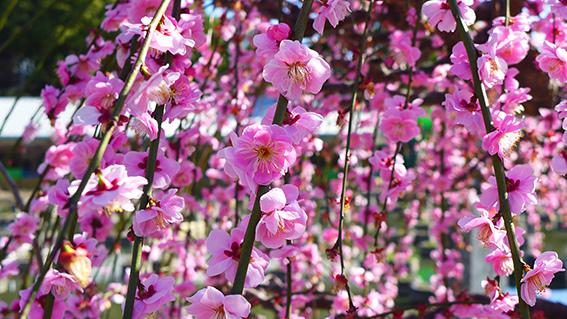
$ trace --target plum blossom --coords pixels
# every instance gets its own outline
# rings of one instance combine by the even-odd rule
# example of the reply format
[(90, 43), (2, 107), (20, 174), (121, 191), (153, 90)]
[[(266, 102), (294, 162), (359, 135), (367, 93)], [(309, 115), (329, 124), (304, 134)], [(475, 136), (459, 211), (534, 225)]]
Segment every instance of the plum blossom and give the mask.
[(270, 25), (267, 30), (266, 34), (259, 34), (253, 37), (253, 44), (257, 47), (256, 54), (260, 56), (266, 55), (267, 60), (271, 60), (274, 56), (279, 50), (280, 43), (284, 40), (289, 38), (291, 34), (291, 28), (285, 23), (280, 23), (276, 25)]
[(563, 19), (567, 19), (567, 3), (563, 0), (544, 0), (544, 2), (551, 6), (551, 12), (556, 12), (560, 14), (563, 18)]
[(395, 160), (395, 165), (394, 164), (393, 153), (389, 154), (381, 150), (377, 150), (372, 157), (369, 158), (369, 163), (373, 165), (373, 169), (380, 169), (380, 177), (384, 180), (388, 179), (391, 174), (392, 170), (395, 166), (396, 174), (399, 176), (404, 176), (407, 174), (407, 170), (404, 164), (404, 160), (402, 155), (398, 153)]
[(445, 94), (445, 100), (442, 104), (447, 108), (447, 112), (456, 112), (455, 122), (459, 124), (463, 124), (469, 131), (476, 132), (485, 132), (484, 124), (481, 109), (476, 96), (471, 92), (464, 89), (460, 91), (456, 86), (453, 94)]
[(22, 245), (24, 243), (31, 243), (35, 237), (34, 233), (40, 228), (40, 218), (31, 216), (30, 214), (23, 212), (19, 212), (16, 216), (15, 221), (8, 225), (7, 230), (10, 231), (13, 237), (18, 245)]
[(464, 43), (461, 41), (454, 45), (452, 49), (452, 53), (450, 57), (451, 62), (453, 63), (450, 68), (449, 72), (455, 75), (464, 80), (471, 80), (472, 76), (470, 64)]
[(558, 257), (556, 252), (548, 251), (541, 254), (536, 260), (534, 264), (534, 268), (528, 271), (521, 281), (522, 282), (521, 289), (521, 297), (528, 305), (533, 306), (535, 305), (537, 295), (544, 291), (545, 287), (549, 285), (554, 277), (554, 274), (561, 271), (566, 271), (562, 267), (563, 263)]
[[(125, 83), (114, 74), (107, 76), (99, 71), (87, 84), (85, 91), (86, 98), (85, 105), (79, 109), (73, 117), (74, 123), (78, 125), (95, 125), (107, 123), (110, 119), (112, 114), (112, 109)], [(120, 119), (123, 121), (126, 119)]]
[[(212, 230), (206, 240), (206, 244), (208, 251), (212, 256), (207, 263), (209, 267), (207, 270), (207, 275), (212, 276), (223, 274), (228, 281), (233, 282), (236, 276), (236, 273), (241, 254), (241, 249), (244, 238), (245, 230), (250, 214), (237, 228), (232, 229), (231, 235), (222, 230), (218, 229)], [(264, 280), (264, 274), (269, 262), (269, 257), (255, 246), (252, 251), (244, 286), (246, 288), (255, 287), (261, 284)]]
[(293, 185), (288, 184), (278, 188), (273, 188), (265, 194), (260, 197), (260, 207), (262, 212), (262, 216), (256, 228), (256, 239), (269, 248), (279, 248), (284, 245), (286, 240), (299, 238), (304, 232), (306, 227), (307, 215), (299, 205), (297, 201), (299, 194), (299, 189)]
[[(168, 51), (174, 54), (185, 55), (188, 48), (193, 48), (196, 42), (192, 39), (186, 38), (180, 33), (181, 31), (176, 20), (166, 15), (163, 15), (161, 20), (151, 38), (150, 43), (150, 47), (160, 52), (164, 52)], [(148, 26), (151, 22), (152, 18), (146, 16), (141, 19), (141, 24), (134, 24), (124, 23), (124, 26), (127, 27), (126, 33), (121, 36), (127, 37), (134, 33), (144, 37), (146, 36)]]
[[(165, 156), (163, 151), (158, 151), (158, 152), (155, 164), (153, 187), (159, 189), (167, 188), (171, 183), (171, 177), (175, 175), (180, 169), (180, 164), (176, 161)], [(148, 153), (144, 152), (136, 152), (130, 151), (124, 157), (124, 164), (127, 170), (129, 176), (138, 176), (142, 177), (145, 176), (149, 157)]]
[(493, 87), (494, 85), (498, 85), (502, 84), (505, 78), (506, 73), (508, 69), (508, 66), (505, 60), (496, 54), (496, 47), (493, 45), (489, 45), (485, 47), (479, 47), (483, 55), (477, 59), (478, 72), (481, 80), (486, 87), (489, 88)]
[[(84, 140), (78, 143), (73, 149), (74, 158), (71, 161), (69, 166), (71, 172), (75, 178), (80, 179), (84, 176), (96, 152), (96, 151), (100, 144), (100, 140), (93, 138), (85, 138)], [(114, 149), (110, 145), (106, 148), (101, 160), (100, 167), (102, 168), (106, 167), (108, 163), (112, 160), (115, 154)]]
[(504, 243), (503, 241), (506, 236), (506, 231), (499, 226), (493, 224), (491, 213), (480, 205), (475, 205), (480, 214), (479, 218), (473, 215), (469, 215), (459, 220), (458, 224), (464, 232), (468, 232), (475, 228), (479, 228), (477, 239), (482, 243), (484, 247), (494, 250), (495, 248), (504, 249)]
[(73, 276), (75, 280), (79, 283), (82, 288), (84, 288), (88, 285), (92, 268), (92, 262), (90, 258), (91, 255), (88, 250), (86, 243), (81, 243), (76, 246), (67, 240), (65, 240), (61, 249), (58, 259), (59, 262), (69, 274)]
[(512, 152), (513, 148), (522, 136), (523, 121), (517, 120), (514, 115), (506, 114), (500, 111), (497, 116), (494, 117), (494, 124), (497, 129), (489, 133), (484, 136), (482, 144), (483, 149), (489, 152), (490, 155), (498, 154), (501, 159), (505, 158)]
[(511, 253), (507, 248), (506, 252), (499, 249), (497, 249), (488, 254), (485, 258), (485, 262), (493, 265), (493, 269), (497, 275), (502, 276), (507, 276), (512, 274), (514, 269), (513, 261)]
[(319, 56), (317, 52), (303, 45), (298, 41), (283, 40), (280, 44), (280, 48), (279, 52), (275, 54), (273, 59), (266, 64), (263, 71), (263, 76), (266, 81), (272, 83), (277, 90), (289, 100), (294, 100), (300, 98), (304, 90), (306, 90), (314, 94), (318, 93), (321, 89), (323, 84), (331, 75), (331, 70), (327, 62)]
[(393, 143), (401, 142), (406, 143), (413, 139), (420, 133), (420, 129), (417, 123), (417, 116), (410, 110), (405, 110), (391, 109), (384, 112), (383, 118), (379, 126), (388, 140)]
[(169, 224), (178, 223), (184, 220), (181, 212), (185, 205), (184, 199), (181, 197), (176, 195), (178, 189), (171, 189), (158, 201), (152, 201), (149, 208), (136, 212), (133, 221), (133, 229), (136, 236), (143, 237), (159, 232)]
[(209, 286), (200, 290), (191, 297), (186, 298), (191, 304), (185, 308), (190, 315), (194, 315), (196, 319), (208, 319), (212, 318), (225, 319), (242, 319), (247, 318), (250, 313), (251, 306), (245, 298), (241, 295), (232, 295), (224, 296), (222, 292), (213, 287)]
[[(447, 0), (429, 0), (422, 5), (422, 13), (429, 18), (429, 24), (433, 27), (437, 26), (439, 31), (452, 32), (456, 29), (456, 23)], [(467, 26), (474, 24), (476, 17), (474, 10), (469, 7), (474, 4), (474, 0), (462, 0), (458, 2), (459, 9)]]
[(225, 171), (231, 178), (239, 178), (254, 194), (258, 184), (267, 185), (284, 175), (287, 170), (296, 160), (296, 152), (291, 139), (284, 128), (277, 125), (258, 125), (245, 128), (240, 139), (233, 132), (230, 137), (233, 145), (218, 152), (217, 157), (226, 159), (225, 167)]
[(405, 63), (410, 67), (414, 67), (417, 61), (421, 55), (419, 48), (412, 46), (411, 42), (411, 38), (408, 34), (398, 30), (395, 31), (390, 34), (390, 51), (398, 65)]
[(46, 274), (41, 286), (40, 289), (41, 294), (46, 294), (51, 292), (55, 298), (55, 299), (60, 300), (66, 299), (70, 295), (72, 291), (77, 290), (83, 293), (83, 290), (81, 286), (72, 275), (65, 273), (60, 272), (54, 269), (50, 269)]
[[(537, 204), (537, 199), (535, 195), (535, 185), (538, 180), (538, 178), (532, 175), (533, 169), (528, 165), (522, 164), (524, 165), (517, 165), (506, 173), (506, 189), (510, 206), (511, 212), (514, 215), (520, 214), (527, 206)], [(496, 204), (496, 209), (499, 209), (498, 191), (495, 177), (491, 176), (488, 180), (490, 187), (484, 190), (480, 198), (480, 202), (484, 207), (491, 208)]]
[(556, 173), (563, 175), (567, 174), (567, 151), (564, 150), (566, 149), (562, 149), (559, 155), (554, 156), (551, 161), (551, 164)]
[(23, 133), (22, 136), (22, 143), (25, 144), (30, 144), (36, 137), (38, 133), (38, 125), (33, 123), (29, 123), (25, 128)]
[[(203, 24), (204, 22), (202, 14), (190, 14), (182, 13), (178, 22), (179, 29), (182, 36), (187, 39), (191, 39), (195, 42), (194, 47), (196, 50), (205, 44), (207, 39), (204, 33), (204, 29)], [(187, 52), (187, 55), (192, 53)]]
[(37, 170), (38, 174), (42, 174), (46, 169), (48, 170), (45, 176), (45, 179), (54, 181), (59, 179), (67, 175), (70, 171), (70, 163), (75, 156), (73, 152), (74, 146), (75, 148), (75, 143), (65, 143), (67, 144), (56, 145), (52, 145), (47, 151), (45, 157), (45, 162), (39, 165)]
[(149, 317), (154, 313), (159, 311), (164, 304), (174, 301), (176, 298), (172, 292), (175, 281), (173, 277), (170, 276), (159, 278), (157, 274), (151, 274), (147, 279), (138, 284), (136, 296), (134, 302), (134, 311), (132, 317), (134, 319), (141, 319)]
[(527, 34), (524, 32), (512, 30), (503, 26), (496, 26), (491, 32), (489, 39), (486, 44), (478, 47), (482, 52), (481, 46), (482, 47), (493, 45), (495, 48), (496, 55), (502, 58), (509, 65), (517, 64), (525, 58), (529, 50), (529, 40)]
[(501, 109), (506, 113), (511, 114), (519, 114), (523, 112), (524, 108), (521, 103), (525, 102), (532, 99), (532, 96), (528, 94), (530, 92), (530, 88), (516, 88), (518, 89), (513, 89), (508, 92), (501, 95), (498, 101), (502, 103)]
[(555, 45), (547, 41), (546, 41), (543, 46), (541, 54), (536, 57), (539, 67), (548, 74), (551, 79), (555, 79), (563, 83), (567, 81), (567, 52), (565, 49), (556, 47)]
[(349, 1), (343, 0), (323, 0), (321, 8), (317, 16), (314, 20), (313, 27), (319, 34), (323, 35), (325, 21), (328, 20), (331, 25), (332, 25), (334, 29), (338, 25), (339, 21), (344, 20), (348, 12), (350, 12), (350, 5)]
[[(128, 176), (125, 166), (121, 165), (111, 165), (104, 169), (93, 174), (89, 179), (82, 194), (78, 209), (79, 219), (90, 211), (95, 211), (104, 212), (109, 214), (115, 211), (121, 212), (125, 210), (132, 211), (135, 209), (131, 200), (140, 198), (143, 193), (141, 189), (143, 185), (147, 184), (147, 180), (143, 177), (135, 176)], [(81, 180), (75, 180), (70, 184), (69, 193), (74, 194), (78, 189)]]
[[(315, 134), (318, 130), (323, 121), (323, 117), (318, 113), (306, 111), (303, 107), (298, 106), (290, 110), (288, 107), (287, 115), (284, 119), (282, 125), (292, 139), (294, 144), (298, 144), (309, 134)], [(272, 123), (276, 108), (276, 103), (266, 110), (266, 114), (262, 120), (261, 124), (265, 125), (269, 125)]]

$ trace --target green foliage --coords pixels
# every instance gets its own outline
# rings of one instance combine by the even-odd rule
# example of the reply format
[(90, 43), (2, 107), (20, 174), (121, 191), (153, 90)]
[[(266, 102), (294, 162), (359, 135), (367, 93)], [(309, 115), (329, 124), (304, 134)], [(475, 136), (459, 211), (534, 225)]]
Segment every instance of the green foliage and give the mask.
[[(24, 29), (21, 35), (16, 38), (0, 55), (0, 95), (13, 95), (17, 94), (33, 70), (44, 58), (52, 46), (56, 44), (55, 50), (47, 58), (43, 67), (44, 71), (36, 75), (24, 95), (38, 95), (45, 84), (58, 85), (58, 80), (55, 72), (56, 68), (56, 62), (63, 59), (70, 54), (85, 54), (87, 45), (85, 39), (91, 30), (95, 29), (100, 23), (104, 17), (103, 9), (105, 5), (112, 3), (110, 0), (20, 0), (9, 16), (4, 27), (0, 32), (0, 46)], [(65, 28), (85, 5), (86, 1), (90, 2), (88, 9), (72, 28)], [(25, 30), (26, 24), (41, 12), (50, 6), (53, 2), (57, 2), (49, 10)], [(23, 61), (29, 61), (31, 65), (26, 76), (21, 75), (20, 65)], [(0, 12), (4, 11), (10, 3), (5, 0), (0, 6)]]

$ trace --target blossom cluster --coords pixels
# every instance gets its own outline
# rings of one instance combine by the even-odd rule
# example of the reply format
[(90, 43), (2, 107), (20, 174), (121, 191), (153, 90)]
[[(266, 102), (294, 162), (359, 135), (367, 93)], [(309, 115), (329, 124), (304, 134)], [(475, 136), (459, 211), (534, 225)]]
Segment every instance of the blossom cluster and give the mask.
[[(161, 0), (127, 0), (108, 6), (100, 30), (85, 40), (91, 44), (86, 54), (73, 54), (58, 63), (59, 86), (47, 85), (42, 91), (44, 117), (51, 119), (54, 140), (37, 172), (41, 179), (27, 207), (22, 206), (0, 241), (0, 281), (23, 277), (23, 286), (10, 306), (0, 300), (0, 317), (42, 318), (48, 310), (53, 318), (101, 318), (122, 310), (134, 318), (247, 318), (257, 312), (273, 312), (277, 318), (374, 317), (398, 309), (400, 285), (427, 287), (431, 292), (430, 303), (456, 302), (445, 311), (445, 317), (515, 318), (519, 303), (535, 305), (537, 296), (548, 297), (547, 287), (557, 272), (564, 271), (560, 254), (544, 250), (544, 228), (565, 227), (567, 191), (567, 109), (563, 86), (567, 76), (567, 16), (561, 1), (531, 1), (518, 15), (477, 20), (487, 2), (464, 0), (457, 3), (463, 19), (454, 19), (449, 0), (425, 0), (421, 9), (402, 7), (397, 1), (316, 1), (311, 9), (283, 0), (281, 22), (296, 19), (306, 25), (304, 37), (286, 23), (277, 23), (264, 3), (251, 1), (207, 2), (172, 0), (152, 34), (150, 30)], [(474, 304), (466, 290), (466, 256), (476, 242), (467, 235), (474, 231), (496, 276), (510, 276), (515, 270), (515, 258), (535, 258), (533, 265), (524, 261), (518, 294), (508, 293), (494, 277), (467, 288), (486, 292), (490, 304)], [(523, 75), (528, 64), (538, 80), (549, 79), (557, 95), (550, 109), (542, 107), (540, 90)], [(463, 23), (479, 42), (472, 47), (456, 38), (457, 23)], [(21, 141), (32, 144), (38, 128), (30, 122)], [(503, 163), (503, 176), (494, 171), (497, 162)], [(69, 123), (63, 118), (66, 111), (75, 111)], [(150, 45), (145, 56), (137, 44)], [(514, 222), (506, 221), (507, 206)], [(434, 268), (416, 270), (428, 263)]]

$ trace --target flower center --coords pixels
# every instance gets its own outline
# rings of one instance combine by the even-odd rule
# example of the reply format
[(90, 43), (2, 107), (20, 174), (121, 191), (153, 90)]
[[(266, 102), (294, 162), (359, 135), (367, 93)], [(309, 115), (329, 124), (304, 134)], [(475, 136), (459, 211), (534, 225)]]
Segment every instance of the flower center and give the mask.
[(236, 242), (232, 242), (231, 246), (231, 250), (225, 250), (224, 253), (227, 257), (231, 257), (234, 261), (239, 261), (241, 252), (240, 251), (241, 245)]
[(506, 157), (511, 153), (513, 148), (522, 136), (523, 135), (522, 131), (514, 131), (505, 134), (500, 138), (499, 143), (500, 149), (501, 149), (504, 156), (505, 157)]
[(210, 319), (226, 319), (224, 308), (224, 305), (221, 304), (219, 307), (215, 308), (215, 312), (212, 318)]
[(483, 245), (484, 248), (487, 248), (489, 243), (489, 240), (492, 234), (492, 230), (489, 225), (485, 224), (480, 228), (478, 233), (477, 238)]
[(467, 102), (466, 100), (462, 99), (460, 103), (459, 103), (461, 107), (465, 108), (467, 111), (472, 112), (478, 112), (480, 109), (477, 103), (476, 102), (477, 99), (476, 96), (472, 96), (470, 101)]
[(261, 160), (266, 160), (272, 157), (272, 150), (267, 146), (261, 146), (256, 149), (256, 150), (258, 157)]
[(138, 286), (138, 293), (136, 299), (140, 300), (144, 300), (149, 298), (153, 296), (156, 292), (155, 286), (151, 285), (146, 289), (142, 283), (139, 283)]
[(514, 192), (515, 191), (519, 188), (520, 184), (520, 180), (513, 180), (506, 177), (505, 179), (506, 185), (506, 189), (508, 193)]
[(305, 87), (307, 83), (306, 83), (310, 73), (307, 67), (300, 62), (298, 61), (299, 62), (295, 62), (289, 66), (288, 75), (296, 84), (300, 84), (301, 88)]
[(542, 273), (537, 273), (532, 277), (528, 279), (532, 284), (536, 286), (536, 292), (538, 295), (544, 292), (545, 288), (545, 279)]

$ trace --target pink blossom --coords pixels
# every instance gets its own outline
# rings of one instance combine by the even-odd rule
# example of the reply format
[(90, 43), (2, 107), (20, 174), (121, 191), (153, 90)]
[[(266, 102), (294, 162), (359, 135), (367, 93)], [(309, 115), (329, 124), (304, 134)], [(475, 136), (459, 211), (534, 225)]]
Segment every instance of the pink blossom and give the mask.
[(256, 228), (256, 239), (269, 248), (279, 248), (284, 245), (286, 240), (299, 238), (304, 232), (306, 227), (307, 215), (299, 205), (297, 201), (299, 194), (299, 189), (293, 185), (287, 184), (279, 188), (273, 188), (265, 194), (261, 196), (260, 201), (262, 216)]
[(481, 281), (481, 285), (485, 292), (485, 295), (489, 297), (491, 301), (492, 302), (498, 298), (501, 293), (501, 290), (498, 284), (495, 280), (492, 280), (487, 277), (487, 279)]
[(153, 141), (157, 138), (158, 132), (158, 124), (156, 120), (146, 111), (139, 114), (132, 113), (133, 117), (131, 117), (130, 123), (130, 127), (135, 131), (137, 136), (144, 137), (147, 135), (149, 139)]
[[(400, 193), (405, 191), (412, 183), (415, 178), (415, 174), (411, 170), (404, 174), (399, 174), (397, 170), (394, 173), (393, 179), (391, 179), (391, 175), (386, 175), (384, 181), (382, 185), (381, 192), (379, 198), (382, 202), (388, 199), (394, 201), (396, 200)], [(390, 179), (392, 181), (390, 184)]]
[[(315, 134), (318, 130), (323, 121), (323, 117), (319, 114), (314, 112), (308, 112), (302, 107), (298, 106), (290, 110), (288, 107), (288, 113), (283, 122), (283, 126), (286, 130), (288, 134), (292, 139), (294, 144), (299, 144), (304, 138), (310, 134)], [(262, 120), (261, 124), (265, 125), (269, 125), (272, 123), (274, 114), (276, 109), (276, 103), (268, 108), (264, 117)]]
[(190, 185), (191, 183), (195, 183), (199, 181), (203, 176), (201, 168), (197, 166), (192, 162), (188, 160), (186, 160), (180, 163), (180, 168), (179, 172), (172, 177), (172, 186), (180, 188)]
[(160, 278), (156, 274), (152, 274), (149, 278), (138, 284), (137, 291), (133, 307), (134, 311), (132, 317), (134, 319), (142, 319), (147, 317), (147, 316), (160, 311), (164, 304), (171, 302), (175, 300), (175, 296), (172, 292), (175, 281), (173, 277), (169, 276)]
[(509, 92), (502, 94), (498, 100), (498, 101), (502, 103), (501, 110), (506, 113), (511, 114), (519, 114), (523, 112), (524, 108), (521, 103), (525, 102), (532, 99), (532, 96), (528, 94), (530, 92), (530, 88), (517, 88), (519, 89), (514, 89)]
[(157, 104), (165, 104), (170, 101), (174, 93), (170, 87), (180, 78), (180, 73), (174, 72), (168, 70), (168, 65), (160, 67), (156, 72), (154, 72), (148, 80), (143, 82), (138, 89), (127, 102), (127, 105), (130, 111), (136, 115), (140, 116), (149, 110), (148, 102), (154, 102)]
[(164, 115), (164, 119), (168, 119), (170, 123), (175, 119), (183, 119), (189, 114), (193, 112), (199, 111), (199, 106), (198, 101), (201, 97), (202, 93), (199, 89), (197, 84), (189, 80), (187, 76), (181, 74), (177, 80), (169, 87), (171, 91), (171, 96), (165, 105), (167, 106)]
[(83, 80), (87, 80), (91, 77), (90, 73), (95, 71), (100, 68), (100, 61), (96, 60), (91, 57), (82, 54), (78, 56), (73, 54), (71, 54), (65, 58), (65, 64), (68, 66), (70, 75), (73, 77)]
[(393, 31), (390, 36), (390, 53), (393, 55), (394, 59), (398, 65), (405, 64), (410, 67), (414, 67), (417, 61), (421, 55), (421, 51), (416, 47), (411, 47), (411, 38), (407, 32), (405, 33), (399, 30)]
[[(518, 31), (514, 31), (509, 28), (502, 26), (497, 26), (492, 29), (487, 45), (494, 45), (496, 55), (504, 59), (505, 62), (509, 65), (517, 64), (525, 58), (529, 50), (529, 38), (525, 32)], [(483, 46), (479, 46), (480, 49)]]
[[(513, 31), (529, 32), (531, 23), (529, 19), (529, 15), (525, 12), (522, 12), (515, 16), (509, 17), (508, 22), (508, 27)], [(505, 17), (501, 16), (493, 19), (493, 26), (505, 26)]]
[[(446, 0), (430, 0), (422, 5), (422, 13), (429, 18), (429, 24), (433, 27), (438, 26), (439, 31), (452, 32), (456, 29), (456, 22), (453, 16), (449, 5)], [(475, 11), (468, 7), (473, 4), (474, 0), (464, 0), (458, 1), (458, 5), (464, 20), (466, 27), (474, 24), (476, 18)]]
[[(167, 158), (161, 149), (157, 155), (154, 172), (153, 187), (159, 189), (167, 188), (171, 183), (171, 177), (175, 175), (179, 171), (180, 167), (179, 163), (172, 159)], [(124, 164), (127, 170), (129, 176), (139, 176), (144, 177), (146, 174), (149, 154), (145, 152), (136, 152), (130, 151), (124, 157)]]
[(67, 216), (68, 211), (67, 202), (70, 196), (68, 189), (70, 183), (68, 179), (61, 179), (56, 182), (56, 184), (50, 187), (47, 193), (48, 195), (48, 200), (50, 204), (59, 206), (57, 208), (58, 214), (63, 218)]
[[(110, 213), (115, 211), (122, 212), (123, 210), (131, 211), (135, 210), (132, 200), (139, 199), (142, 194), (141, 186), (147, 184), (147, 180), (143, 177), (135, 176), (131, 177), (127, 175), (126, 168), (122, 165), (112, 165), (91, 175), (82, 194), (78, 209), (79, 217), (83, 216), (90, 211), (96, 211)], [(70, 184), (69, 193), (74, 194), (77, 190), (81, 180), (75, 180)]]
[(551, 161), (551, 165), (557, 174), (563, 175), (567, 174), (567, 151), (564, 150), (566, 149), (562, 149), (559, 155), (554, 156)]
[(344, 20), (348, 12), (350, 12), (350, 5), (349, 1), (343, 0), (324, 0), (323, 3), (317, 16), (314, 20), (313, 27), (319, 34), (323, 35), (325, 21), (328, 20), (331, 25), (332, 25), (334, 29), (338, 25), (339, 21)]
[(73, 151), (75, 144), (70, 142), (65, 144), (59, 145), (54, 145), (50, 147), (46, 153), (45, 158), (45, 162), (39, 165), (38, 170), (39, 175), (43, 173), (45, 169), (49, 169), (44, 179), (55, 181), (67, 175), (70, 171), (70, 163), (74, 156)]
[(478, 72), (481, 80), (486, 87), (489, 88), (493, 87), (494, 85), (498, 85), (502, 84), (506, 74), (508, 67), (504, 59), (496, 55), (495, 47), (493, 46), (482, 52), (485, 53), (477, 59)]
[(326, 61), (322, 59), (316, 51), (310, 49), (298, 41), (283, 40), (280, 44), (280, 50), (265, 66), (263, 72), (263, 76), (266, 81), (272, 83), (276, 89), (288, 99), (293, 100), (300, 98), (304, 89), (314, 94), (318, 93), (321, 89), (323, 84), (331, 75), (331, 70)]
[[(75, 156), (71, 161), (69, 166), (71, 172), (76, 179), (81, 179), (86, 172), (100, 144), (100, 140), (93, 138), (85, 138), (83, 141), (78, 143), (73, 149), (73, 153)], [(114, 149), (109, 145), (105, 150), (105, 151), (101, 160), (100, 167), (105, 168), (108, 162), (110, 162), (114, 156)]]
[(80, 230), (88, 234), (89, 237), (93, 237), (100, 241), (104, 241), (106, 237), (110, 235), (114, 227), (114, 223), (113, 222), (108, 214), (101, 214), (97, 211), (92, 211), (86, 212), (86, 214), (79, 217), (80, 226)]
[[(7, 278), (9, 278), (17, 275), (20, 274), (20, 268), (19, 270), (20, 263), (17, 259), (13, 260), (8, 259), (4, 259), (0, 264), (0, 280)], [(1, 243), (3, 248), (5, 244), (6, 243)], [(7, 250), (8, 253), (11, 250)]]
[(78, 110), (73, 117), (74, 123), (78, 125), (95, 125), (107, 123), (110, 119), (112, 114), (112, 109), (124, 84), (116, 75), (106, 76), (101, 72), (99, 71), (87, 84), (85, 91), (86, 98), (85, 105)]
[(267, 60), (271, 60), (274, 56), (279, 50), (280, 43), (284, 40), (289, 38), (291, 34), (291, 28), (285, 23), (281, 23), (269, 26), (265, 34), (259, 34), (253, 37), (253, 44), (257, 47), (256, 54), (260, 56), (266, 55)]
[[(160, 52), (164, 52), (168, 51), (176, 55), (185, 55), (188, 48), (193, 48), (195, 44), (194, 40), (185, 37), (179, 32), (181, 31), (176, 20), (164, 15), (161, 20), (151, 38), (150, 43), (150, 47)], [(124, 24), (127, 28), (125, 35), (126, 36), (130, 34), (137, 34), (145, 38), (147, 31), (147, 26), (151, 23), (152, 18), (146, 16), (141, 19), (141, 24), (130, 24), (126, 23)]]
[[(44, 312), (45, 302), (44, 302), (46, 295), (42, 294), (38, 291), (33, 301), (31, 301), (31, 305), (28, 318), (31, 319), (40, 319), (44, 318)], [(61, 319), (63, 318), (68, 307), (65, 300), (59, 299), (55, 299), (53, 306), (53, 311), (50, 318), (53, 319)], [(25, 307), (24, 306), (28, 301), (31, 295), (32, 286), (27, 289), (19, 291), (20, 298), (19, 303), (19, 307), (20, 311), (23, 311)]]
[(556, 272), (565, 271), (562, 267), (563, 263), (558, 257), (557, 253), (548, 251), (541, 254), (536, 260), (534, 264), (534, 268), (528, 271), (521, 281), (523, 283), (521, 286), (521, 297), (528, 305), (533, 306), (535, 305), (537, 295), (543, 292), (546, 286), (550, 284)]
[(567, 81), (567, 52), (565, 49), (556, 47), (555, 45), (547, 41), (544, 44), (541, 54), (536, 57), (539, 67), (548, 74), (551, 79), (556, 79), (563, 83)]
[(115, 5), (111, 4), (105, 6), (106, 11), (105, 12), (105, 18), (101, 24), (101, 28), (107, 32), (118, 31), (119, 27), (125, 22), (128, 22), (128, 10), (132, 4), (129, 2), (120, 2)]
[(38, 125), (33, 123), (29, 123), (25, 128), (23, 133), (22, 136), (22, 143), (25, 144), (30, 144), (36, 137), (38, 133)]
[(493, 302), (492, 300), (491, 306), (495, 311), (499, 311), (505, 313), (514, 310), (515, 306), (519, 303), (519, 299), (517, 295), (510, 295), (510, 293), (505, 293), (507, 294), (500, 294)]
[(452, 53), (450, 59), (453, 64), (450, 69), (449, 72), (455, 75), (464, 80), (471, 80), (472, 76), (470, 64), (464, 43), (460, 40), (452, 49)]
[(56, 300), (64, 300), (75, 290), (83, 292), (81, 285), (76, 281), (74, 276), (64, 273), (58, 271), (54, 269), (50, 269), (45, 275), (45, 277), (40, 288), (40, 292), (43, 294), (52, 293)]
[(489, 152), (490, 155), (498, 154), (500, 158), (505, 158), (512, 152), (513, 148), (522, 136), (523, 121), (517, 120), (514, 115), (506, 114), (500, 111), (497, 116), (494, 117), (494, 124), (497, 129), (489, 133), (484, 136), (482, 144), (483, 149)]
[(160, 200), (151, 204), (149, 208), (136, 212), (133, 221), (133, 229), (136, 236), (143, 237), (156, 233), (169, 225), (183, 221), (183, 216), (181, 213), (185, 205), (184, 199), (181, 197), (176, 195), (178, 189), (170, 189)]
[(482, 243), (484, 247), (493, 250), (497, 248), (504, 249), (504, 243), (503, 241), (506, 236), (506, 231), (492, 222), (492, 217), (489, 211), (478, 205), (476, 207), (481, 216), (477, 217), (472, 215), (462, 218), (457, 222), (463, 231), (468, 232), (475, 228), (479, 228), (477, 239)]
[[(188, 14), (182, 13), (178, 23), (178, 27), (182, 36), (187, 39), (192, 39), (195, 43), (193, 48), (198, 49), (205, 44), (207, 39), (204, 33), (204, 29), (203, 24), (204, 22), (202, 14)], [(186, 53), (189, 54), (189, 52)]]
[[(517, 165), (506, 173), (506, 189), (510, 206), (511, 213), (515, 215), (520, 214), (529, 205), (537, 204), (537, 199), (535, 195), (535, 185), (538, 180), (538, 178), (532, 175), (533, 169), (528, 165)], [(487, 208), (492, 208), (495, 204), (497, 209), (499, 209), (498, 191), (495, 177), (491, 176), (488, 180), (490, 187), (484, 190), (480, 198), (480, 203)]]
[(64, 111), (67, 106), (67, 101), (60, 101), (59, 99), (60, 91), (54, 87), (50, 85), (46, 85), (41, 91), (41, 96), (43, 99), (43, 106), (45, 109), (45, 114), (51, 119), (55, 119), (60, 113)]
[(224, 318), (229, 319), (242, 319), (247, 318), (250, 313), (251, 306), (245, 298), (241, 295), (232, 295), (224, 296), (222, 292), (213, 287), (208, 287), (200, 290), (191, 297), (188, 297), (186, 300), (192, 303), (185, 308), (190, 315), (194, 315), (196, 319)]
[(231, 135), (233, 147), (228, 147), (218, 152), (217, 157), (226, 159), (225, 172), (230, 176), (234, 178), (238, 176), (250, 188), (253, 193), (257, 190), (254, 184), (267, 185), (284, 175), (287, 170), (296, 160), (296, 152), (291, 140), (286, 131), (281, 127), (277, 125), (258, 125), (245, 128), (240, 138)]
[(470, 132), (485, 132), (484, 124), (481, 109), (478, 100), (474, 94), (467, 90), (459, 90), (456, 86), (453, 94), (445, 94), (445, 100), (442, 104), (447, 108), (447, 112), (456, 112), (455, 122), (459, 124), (463, 124)]
[(420, 133), (420, 129), (417, 123), (417, 116), (411, 110), (405, 110), (391, 109), (384, 112), (383, 118), (380, 124), (379, 128), (383, 131), (384, 135), (390, 142), (394, 143), (401, 142), (406, 143), (413, 139)]
[(551, 6), (551, 12), (558, 13), (564, 18), (562, 19), (567, 19), (567, 3), (563, 0), (544, 0), (544, 2)]
[(36, 217), (33, 217), (26, 213), (21, 212), (16, 215), (16, 219), (12, 223), (7, 226), (7, 230), (9, 230), (14, 239), (18, 245), (22, 245), (24, 243), (31, 243), (35, 237), (35, 233), (40, 227), (39, 223), (41, 219)]
[[(228, 281), (233, 282), (236, 276), (236, 272), (241, 253), (241, 249), (244, 238), (245, 229), (242, 225), (233, 229), (230, 236), (225, 231), (218, 229), (212, 230), (206, 240), (206, 244), (208, 251), (212, 256), (207, 263), (209, 266), (207, 270), (207, 275), (212, 276), (223, 274)], [(269, 257), (255, 246), (252, 251), (251, 257), (247, 272), (244, 286), (248, 288), (260, 285), (264, 280), (264, 274), (269, 262)]]

